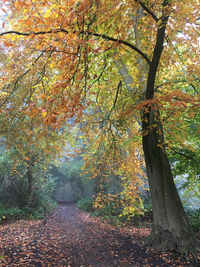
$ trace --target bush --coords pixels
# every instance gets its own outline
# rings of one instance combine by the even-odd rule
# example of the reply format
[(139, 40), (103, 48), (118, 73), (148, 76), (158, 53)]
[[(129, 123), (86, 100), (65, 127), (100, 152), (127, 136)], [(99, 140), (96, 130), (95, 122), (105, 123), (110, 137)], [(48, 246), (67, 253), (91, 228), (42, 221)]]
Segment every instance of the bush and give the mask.
[(91, 198), (84, 198), (86, 199), (82, 199), (77, 202), (77, 207), (81, 209), (81, 210), (88, 211), (92, 211), (93, 209), (93, 199)]
[(200, 208), (196, 210), (190, 210), (186, 211), (190, 224), (194, 232), (195, 231), (200, 231)]
[(108, 204), (107, 205), (107, 206), (101, 208), (96, 210), (96, 212), (95, 210), (96, 215), (106, 217), (114, 217), (119, 216), (122, 212), (123, 207), (115, 206), (115, 203), (110, 203)]
[(147, 197), (143, 199), (143, 212), (146, 213), (152, 212), (152, 205), (151, 198), (149, 197)]
[(111, 203), (106, 206), (99, 209), (96, 209), (92, 214), (92, 215), (100, 217), (108, 221), (110, 224), (115, 225), (119, 225), (123, 224), (128, 221), (128, 219), (126, 215), (122, 215), (123, 207), (117, 207), (113, 204), (115, 203)]
[(39, 207), (36, 209), (31, 208), (29, 207), (25, 207), (22, 209), (21, 209), (17, 207), (10, 207), (2, 203), (0, 203), (0, 224), (10, 222), (21, 219), (27, 220), (31, 219), (42, 219), (46, 216), (47, 212), (48, 212), (54, 208), (55, 208), (56, 204), (53, 202), (52, 202), (47, 211), (47, 209), (43, 207)]
[(9, 207), (2, 204), (0, 204), (0, 224), (8, 221), (19, 219), (23, 218), (24, 214), (23, 213), (19, 208), (15, 207)]

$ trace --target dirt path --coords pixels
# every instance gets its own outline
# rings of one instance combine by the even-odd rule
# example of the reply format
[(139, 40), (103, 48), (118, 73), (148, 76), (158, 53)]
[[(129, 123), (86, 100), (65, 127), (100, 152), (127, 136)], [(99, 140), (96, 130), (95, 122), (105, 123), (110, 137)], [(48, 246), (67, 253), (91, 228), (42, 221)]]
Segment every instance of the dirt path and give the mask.
[(99, 219), (90, 217), (87, 213), (82, 212), (73, 205), (64, 205), (59, 207), (43, 221), (21, 221), (8, 225), (0, 226), (0, 266), (14, 267), (15, 266), (25, 267), (33, 266), (40, 267), (53, 266), (57, 267), (61, 266), (74, 267), (105, 267), (120, 266), (124, 267), (129, 266), (140, 266), (144, 267), (153, 266), (195, 266), (183, 261), (182, 263), (180, 259), (173, 259), (171, 254), (159, 253), (156, 251), (140, 248), (137, 243), (141, 236), (141, 231), (144, 235), (148, 234), (149, 229), (141, 229), (134, 228), (127, 230), (117, 230)]

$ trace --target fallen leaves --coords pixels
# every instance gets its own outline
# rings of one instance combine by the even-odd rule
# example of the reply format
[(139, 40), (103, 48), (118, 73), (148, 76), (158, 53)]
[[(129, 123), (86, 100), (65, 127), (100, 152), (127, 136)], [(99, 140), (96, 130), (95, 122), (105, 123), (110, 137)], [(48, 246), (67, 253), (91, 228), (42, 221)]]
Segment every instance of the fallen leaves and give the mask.
[(39, 266), (61, 266), (76, 267), (110, 266), (192, 266), (181, 258), (175, 258), (173, 254), (165, 253), (161, 253), (155, 250), (142, 248), (138, 245), (138, 241), (149, 235), (150, 228), (146, 228), (126, 227), (128, 228), (117, 229), (103, 221), (96, 218), (90, 217), (90, 215), (79, 210), (74, 205), (65, 205), (58, 208), (44, 220), (32, 221), (26, 221), (22, 220), (11, 224), (0, 226), (0, 266)]

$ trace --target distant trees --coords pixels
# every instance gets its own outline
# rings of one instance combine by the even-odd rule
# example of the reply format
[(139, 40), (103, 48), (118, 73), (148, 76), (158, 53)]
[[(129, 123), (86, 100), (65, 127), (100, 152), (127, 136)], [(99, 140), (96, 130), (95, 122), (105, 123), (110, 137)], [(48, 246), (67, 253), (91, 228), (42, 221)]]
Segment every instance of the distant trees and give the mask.
[(0, 200), (4, 203), (8, 204), (11, 206), (17, 206), (22, 209), (26, 208), (30, 210), (32, 213), (37, 212), (40, 210), (41, 215), (48, 211), (51, 206), (54, 205), (52, 201), (56, 183), (55, 179), (50, 175), (50, 171), (46, 168), (44, 168), (44, 162), (35, 160), (30, 166), (26, 161), (22, 162), (22, 161), (17, 162), (17, 151), (13, 150), (7, 151), (1, 149), (1, 159), (0, 163), (1, 179)]

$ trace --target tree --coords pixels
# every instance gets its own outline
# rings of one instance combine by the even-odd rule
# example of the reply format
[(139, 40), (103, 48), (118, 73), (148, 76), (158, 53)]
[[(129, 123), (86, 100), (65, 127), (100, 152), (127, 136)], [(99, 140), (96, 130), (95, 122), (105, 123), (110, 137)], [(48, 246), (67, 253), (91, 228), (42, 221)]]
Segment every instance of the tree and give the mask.
[(50, 168), (44, 166), (45, 164), (45, 159), (37, 159), (35, 153), (34, 158), (32, 155), (32, 166), (28, 165), (29, 161), (20, 159), (20, 152), (13, 148), (9, 150), (1, 150), (1, 157), (0, 165), (1, 173), (1, 190), (0, 189), (1, 196), (1, 201), (3, 204), (16, 207), (17, 206), (21, 209), (28, 215), (34, 214), (43, 215), (54, 206), (54, 202), (52, 201), (53, 193), (54, 192), (56, 183), (55, 178), (52, 178), (50, 172)]
[[(39, 201), (39, 197), (42, 199), (41, 195), (37, 197), (37, 193), (41, 194), (42, 190), (45, 185), (45, 177), (48, 177), (43, 173), (48, 172), (48, 166), (49, 162), (55, 160), (62, 152), (65, 140), (63, 129), (62, 134), (59, 131), (51, 128), (47, 125), (43, 124), (43, 118), (45, 117), (46, 111), (42, 106), (42, 99), (39, 99), (33, 94), (37, 88), (38, 81), (40, 81), (44, 71), (44, 65), (41, 71), (40, 64), (41, 53), (34, 60), (34, 64), (38, 63), (36, 74), (31, 73), (31, 67), (26, 70), (21, 66), (20, 71), (24, 73), (18, 77), (14, 82), (14, 84), (10, 83), (7, 87), (3, 87), (0, 96), (0, 102), (1, 110), (0, 117), (1, 129), (0, 131), (4, 154), (9, 155), (8, 160), (10, 163), (7, 167), (7, 171), (2, 173), (2, 178), (6, 177), (7, 183), (4, 189), (8, 189), (13, 196), (18, 198), (19, 207), (27, 206), (32, 207), (34, 203)], [(10, 62), (10, 57), (11, 50), (7, 47), (2, 47), (2, 63), (0, 67), (0, 72), (4, 75), (13, 69), (15, 69), (15, 62)], [(37, 177), (43, 185), (39, 191), (36, 185), (37, 174), (44, 177)], [(23, 44), (21, 42), (21, 49), (23, 48)], [(22, 79), (24, 75), (26, 79)]]
[[(39, 100), (44, 99), (43, 104), (47, 112), (43, 122), (55, 128), (60, 128), (66, 119), (73, 118), (75, 122), (80, 122), (88, 109), (99, 111), (99, 118), (97, 122), (103, 130), (102, 124), (107, 124), (115, 135), (123, 124), (131, 119), (136, 122), (141, 115), (142, 142), (153, 207), (153, 227), (148, 244), (156, 245), (162, 248), (175, 249), (184, 253), (195, 252), (196, 244), (192, 234), (181, 202), (174, 183), (169, 162), (166, 151), (166, 143), (163, 133), (172, 130), (173, 125), (167, 129), (163, 123), (165, 117), (168, 112), (171, 122), (178, 117), (181, 109), (197, 108), (199, 101), (198, 89), (199, 83), (199, 72), (197, 51), (199, 34), (198, 1), (194, 0), (188, 1), (164, 0), (159, 3), (153, 0), (143, 1), (136, 0), (98, 1), (66, 1), (62, 3), (58, 1), (48, 1), (30, 2), (21, 0), (11, 4), (13, 18), (8, 30), (0, 34), (5, 46), (17, 49), (17, 44), (23, 43), (23, 53), (18, 49), (19, 59), (14, 71), (2, 83), (2, 87), (9, 95), (13, 94), (8, 84), (15, 84), (16, 77), (26, 76), (26, 72), (20, 74), (21, 61), (28, 57), (33, 75), (37, 73), (36, 58), (41, 54), (42, 59), (47, 55), (48, 61), (42, 63), (38, 69), (45, 67), (46, 73), (37, 84), (37, 90), (33, 93)], [(131, 79), (127, 80), (126, 68), (129, 72)], [(141, 11), (144, 15), (140, 16)]]

